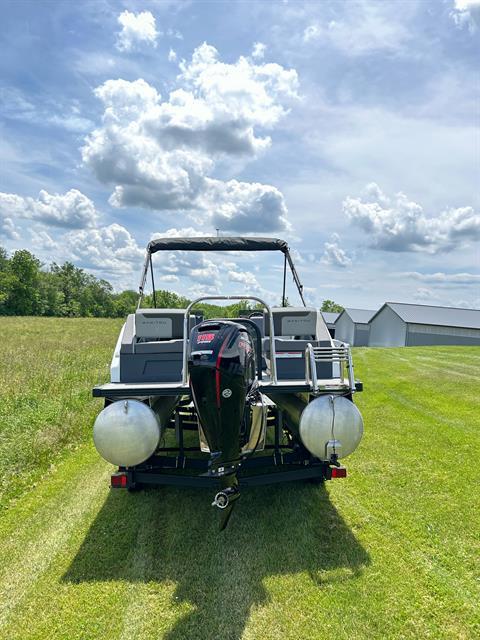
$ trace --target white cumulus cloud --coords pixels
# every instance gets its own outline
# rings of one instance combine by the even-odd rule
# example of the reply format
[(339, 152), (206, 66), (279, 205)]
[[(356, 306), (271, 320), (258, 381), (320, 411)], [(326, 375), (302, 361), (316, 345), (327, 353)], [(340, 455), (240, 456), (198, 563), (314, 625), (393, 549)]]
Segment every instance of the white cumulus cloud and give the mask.
[(10, 217), (3, 216), (0, 210), (0, 236), (3, 236), (12, 240), (18, 240), (20, 237), (19, 231), (13, 221)]
[[(179, 250), (170, 252), (163, 253), (159, 259), (154, 256), (154, 265), (155, 273), (160, 274), (160, 278), (167, 282), (172, 282), (189, 278), (193, 280), (199, 285), (212, 287), (216, 292), (220, 284), (220, 270), (218, 265), (215, 261), (215, 256), (211, 254), (206, 255), (204, 252), (192, 252)], [(155, 233), (151, 236), (151, 240), (168, 237), (172, 238), (179, 237), (200, 237), (208, 235), (192, 227), (187, 227), (183, 228), (172, 228), (160, 233)]]
[(155, 47), (157, 46), (157, 38), (159, 34), (156, 29), (156, 22), (155, 18), (150, 11), (146, 11), (135, 13), (125, 10), (118, 16), (117, 20), (121, 27), (121, 31), (117, 35), (116, 46), (118, 50), (128, 52), (142, 45), (146, 44)]
[(141, 263), (144, 257), (145, 251), (139, 247), (127, 229), (115, 223), (110, 225), (98, 228), (73, 231), (67, 234), (65, 240), (73, 260), (82, 267), (107, 273), (125, 273), (140, 269)]
[(340, 237), (334, 233), (330, 242), (324, 242), (324, 252), (321, 261), (324, 264), (335, 267), (346, 268), (352, 264), (352, 260), (340, 245)]
[(450, 14), (456, 25), (460, 28), (467, 27), (470, 33), (474, 34), (480, 26), (480, 0), (454, 0), (454, 6)]
[(168, 228), (165, 232), (159, 233), (154, 233), (151, 237), (152, 240), (160, 238), (169, 237), (198, 237), (207, 236), (208, 234), (192, 227), (178, 228)]
[(264, 133), (265, 129), (273, 128), (288, 111), (288, 102), (297, 97), (297, 73), (274, 63), (256, 64), (243, 56), (234, 64), (221, 63), (216, 49), (204, 43), (194, 51), (190, 62), (181, 61), (178, 87), (164, 100), (156, 89), (144, 81), (109, 80), (95, 90), (95, 94), (104, 104), (103, 124), (89, 135), (82, 150), (83, 159), (100, 181), (113, 186), (110, 202), (113, 206), (140, 206), (158, 210), (182, 210), (195, 212), (196, 220), (209, 221), (213, 211), (229, 228), (246, 230), (246, 222), (250, 219), (256, 223), (252, 230), (275, 230), (286, 228), (286, 207), (281, 193), (273, 187), (230, 180), (222, 183), (211, 176), (218, 161), (238, 157), (253, 158), (271, 144), (271, 138)]
[(40, 248), (41, 250), (54, 251), (58, 251), (59, 247), (58, 243), (54, 240), (49, 233), (44, 230), (32, 229), (30, 233), (32, 242), (33, 245)]
[(162, 275), (156, 279), (158, 280), (158, 281), (166, 283), (175, 283), (179, 281), (179, 279), (177, 276), (170, 274), (166, 274), (168, 275)]
[(80, 228), (93, 226), (97, 223), (98, 215), (93, 202), (86, 196), (76, 189), (72, 189), (64, 194), (51, 194), (44, 190), (41, 190), (37, 199), (6, 193), (0, 193), (0, 214), (4, 219), (9, 218), (14, 220), (19, 219), (30, 219), (49, 225), (67, 228)]
[(446, 210), (435, 216), (427, 216), (421, 205), (411, 200), (404, 194), (400, 192), (391, 197), (385, 195), (375, 183), (370, 183), (365, 189), (363, 196), (358, 198), (347, 197), (343, 203), (343, 211), (350, 220), (368, 234), (370, 247), (391, 251), (420, 251), (432, 253), (440, 251), (450, 251), (457, 247), (480, 239), (480, 215), (469, 206)]
[(259, 42), (255, 42), (252, 51), (252, 57), (255, 59), (260, 60), (264, 58), (267, 47), (264, 43)]
[(242, 284), (247, 292), (259, 292), (261, 289), (256, 277), (253, 273), (249, 271), (232, 270), (228, 272), (228, 277), (229, 281)]
[(207, 179), (206, 202), (212, 203), (208, 205), (213, 213), (212, 220), (215, 227), (226, 231), (253, 232), (287, 230), (291, 227), (287, 220), (287, 209), (282, 193), (273, 186), (256, 183), (249, 183), (232, 180), (225, 182)]

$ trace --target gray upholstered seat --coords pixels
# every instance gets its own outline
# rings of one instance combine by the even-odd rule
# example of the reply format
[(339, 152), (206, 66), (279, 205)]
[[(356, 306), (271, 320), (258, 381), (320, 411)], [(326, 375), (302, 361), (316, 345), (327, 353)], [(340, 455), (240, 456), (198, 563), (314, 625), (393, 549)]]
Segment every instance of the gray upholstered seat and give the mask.
[[(184, 316), (185, 310), (179, 309), (140, 309), (128, 317), (121, 344), (121, 356), (120, 377), (122, 382), (177, 382), (181, 380), (183, 361), (183, 338)], [(202, 320), (202, 316), (190, 316), (190, 329)]]
[[(306, 307), (272, 307), (275, 337), (304, 337), (308, 340), (328, 340), (330, 343), (330, 334), (320, 311), (314, 308)], [(265, 316), (265, 336), (270, 335), (268, 318)]]

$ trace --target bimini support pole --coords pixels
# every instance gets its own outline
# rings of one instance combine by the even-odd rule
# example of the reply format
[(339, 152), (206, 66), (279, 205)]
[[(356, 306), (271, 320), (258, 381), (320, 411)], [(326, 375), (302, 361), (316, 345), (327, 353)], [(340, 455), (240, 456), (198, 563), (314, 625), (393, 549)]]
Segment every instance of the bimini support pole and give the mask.
[(287, 256), (285, 252), (284, 256), (284, 260), (283, 279), (282, 302), (282, 307), (286, 307), (286, 280), (287, 260)]
[(149, 263), (151, 264), (151, 254), (148, 248), (147, 248), (142, 274), (139, 286), (139, 299), (137, 305), (137, 309), (139, 309), (143, 298), (144, 293), (144, 289), (146, 281)]
[(301, 299), (304, 306), (307, 307), (303, 294), (303, 286), (297, 273), (292, 259), (288, 248), (285, 252), (285, 256), (288, 261), (293, 278), (298, 290)]
[(154, 308), (156, 308), (156, 296), (154, 278), (154, 274), (152, 260), (152, 255), (150, 252), (149, 257), (149, 262), (151, 274), (152, 289), (153, 299)]

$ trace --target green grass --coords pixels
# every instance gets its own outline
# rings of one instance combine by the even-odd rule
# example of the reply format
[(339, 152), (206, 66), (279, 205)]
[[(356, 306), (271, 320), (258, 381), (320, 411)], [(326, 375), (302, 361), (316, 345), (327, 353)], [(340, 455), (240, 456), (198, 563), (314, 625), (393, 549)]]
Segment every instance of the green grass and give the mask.
[[(396, 349), (362, 349), (355, 351), (356, 373), (364, 382), (366, 391), (355, 398), (365, 418), (365, 436), (358, 451), (345, 461), (350, 476), (319, 487), (301, 483), (245, 490), (227, 531), (219, 534), (209, 491), (166, 488), (133, 494), (108, 491), (109, 465), (101, 461), (90, 443), (91, 424), (100, 403), (89, 398), (89, 387), (105, 376), (119, 323), (89, 320), (22, 320), (21, 357), (18, 353), (18, 332), (9, 318), (8, 335), (2, 345), (2, 465), (10, 501), (0, 518), (0, 639), (114, 639), (223, 640), (357, 638), (476, 638), (480, 636), (480, 467), (480, 417), (479, 396), (480, 349), (444, 347)], [(48, 431), (55, 424), (51, 459), (47, 447), (30, 455), (25, 443)], [(36, 357), (25, 359), (33, 339)], [(35, 405), (43, 412), (31, 425)], [(26, 484), (33, 476), (37, 482), (32, 490)], [(17, 454), (14, 468), (6, 457)], [(22, 454), (14, 453), (16, 437)]]
[(91, 437), (91, 427), (99, 405), (91, 400), (92, 385), (106, 380), (114, 344), (122, 321), (97, 319), (73, 319), (2, 317), (0, 322), (0, 505), (4, 505), (13, 497), (18, 495), (56, 463), (61, 455)]

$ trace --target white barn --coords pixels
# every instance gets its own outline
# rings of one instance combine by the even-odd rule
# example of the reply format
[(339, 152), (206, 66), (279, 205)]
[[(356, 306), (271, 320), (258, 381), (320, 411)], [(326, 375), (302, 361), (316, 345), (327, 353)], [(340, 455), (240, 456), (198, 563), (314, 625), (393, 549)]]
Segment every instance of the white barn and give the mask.
[(332, 338), (335, 338), (335, 323), (340, 314), (335, 312), (325, 312), (321, 311), (322, 315)]
[(369, 343), (370, 319), (374, 314), (375, 310), (369, 310), (349, 308), (345, 308), (340, 314), (335, 323), (335, 338), (344, 342), (346, 342), (352, 346), (368, 346)]
[(400, 303), (386, 302), (371, 319), (369, 345), (385, 347), (398, 346), (448, 345), (480, 345), (480, 310)]

